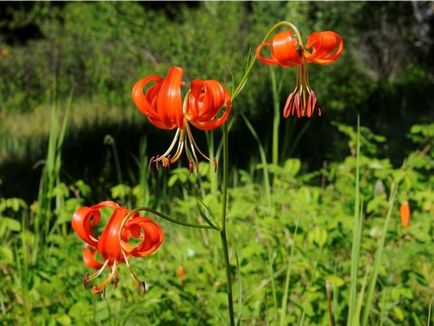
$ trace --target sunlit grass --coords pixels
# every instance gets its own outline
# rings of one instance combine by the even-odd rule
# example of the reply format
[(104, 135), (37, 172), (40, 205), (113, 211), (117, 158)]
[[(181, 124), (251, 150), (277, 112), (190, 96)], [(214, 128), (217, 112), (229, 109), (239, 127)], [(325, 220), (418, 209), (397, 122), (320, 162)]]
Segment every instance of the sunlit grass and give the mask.
[[(10, 113), (0, 112), (0, 164), (8, 160), (21, 158), (30, 153), (40, 152), (43, 145), (47, 142), (50, 131), (50, 125), (52, 104), (48, 104), (39, 106), (27, 113)], [(85, 128), (97, 127), (103, 125), (143, 122), (141, 115), (135, 110), (128, 108), (109, 106), (101, 102), (92, 102), (84, 100), (74, 100), (71, 105), (69, 121), (69, 125), (70, 133)], [(57, 117), (62, 119), (65, 112), (66, 100), (62, 103), (58, 103)]]

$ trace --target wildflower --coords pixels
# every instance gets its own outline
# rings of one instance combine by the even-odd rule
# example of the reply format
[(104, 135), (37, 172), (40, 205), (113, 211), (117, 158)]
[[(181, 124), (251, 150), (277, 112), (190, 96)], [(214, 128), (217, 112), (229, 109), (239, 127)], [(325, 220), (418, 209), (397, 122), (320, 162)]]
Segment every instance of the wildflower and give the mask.
[[(163, 240), (163, 231), (157, 224), (148, 218), (140, 216), (138, 212), (131, 214), (129, 210), (112, 201), (104, 201), (90, 207), (81, 207), (74, 213), (71, 221), (72, 227), (77, 234), (86, 244), (84, 249), (83, 260), (88, 267), (99, 270), (91, 275), (86, 275), (84, 279), (85, 287), (91, 281), (100, 276), (106, 268), (110, 269), (109, 275), (100, 284), (93, 286), (92, 291), (96, 294), (101, 293), (111, 281), (116, 286), (118, 282), (118, 265), (125, 263), (128, 268), (132, 278), (140, 290), (145, 291), (146, 287), (144, 283), (140, 281), (131, 269), (128, 259), (132, 256), (141, 257), (149, 255), (158, 249)], [(111, 208), (113, 211), (109, 220), (98, 238), (92, 229), (101, 221), (101, 208)], [(127, 242), (133, 237), (141, 240), (136, 246)], [(102, 262), (98, 261), (95, 257), (96, 252), (103, 258)]]
[[(161, 162), (164, 168), (178, 161), (184, 149), (189, 161), (190, 168), (198, 166), (198, 154), (209, 161), (211, 160), (201, 151), (193, 137), (190, 124), (201, 130), (206, 131), (216, 129), (225, 123), (230, 113), (231, 107), (231, 100), (228, 92), (217, 80), (204, 80), (196, 79), (191, 82), (191, 86), (182, 100), (181, 85), (185, 84), (182, 80), (183, 69), (179, 67), (171, 67), (165, 79), (157, 75), (152, 75), (137, 81), (132, 90), (132, 98), (138, 109), (147, 116), (148, 120), (157, 128), (169, 130), (176, 129), (174, 139), (164, 154), (151, 158), (151, 162), (157, 165)], [(145, 90), (143, 89), (152, 83), (150, 87)]]
[(185, 284), (184, 283), (186, 272), (186, 271), (183, 265), (180, 265), (177, 270), (176, 273), (179, 279), (180, 286), (181, 285)]
[[(309, 35), (306, 46), (303, 46), (301, 39), (295, 36), (293, 30), (276, 33), (271, 41), (264, 42), (257, 47), (256, 52), (256, 57), (262, 62), (267, 64), (278, 65), (282, 67), (296, 67), (296, 87), (287, 100), (283, 112), (284, 117), (292, 116), (303, 117), (305, 116), (310, 117), (316, 112), (321, 115), (320, 106), (315, 93), (310, 87), (309, 82), (307, 65), (310, 63), (325, 64), (330, 64), (336, 61), (342, 53), (343, 49), (343, 43), (342, 39), (337, 33), (330, 31), (315, 32)], [(265, 46), (271, 46), (271, 58), (262, 57), (260, 53)]]
[(401, 223), (404, 228), (406, 228), (409, 226), (410, 222), (410, 208), (409, 204), (407, 200), (403, 201), (400, 207), (400, 211)]

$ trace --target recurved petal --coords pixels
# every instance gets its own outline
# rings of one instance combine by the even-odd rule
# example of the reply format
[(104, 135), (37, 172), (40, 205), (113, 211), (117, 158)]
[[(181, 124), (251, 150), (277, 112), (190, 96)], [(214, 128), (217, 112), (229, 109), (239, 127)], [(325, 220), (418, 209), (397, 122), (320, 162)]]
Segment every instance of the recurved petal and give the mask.
[(315, 32), (309, 35), (305, 48), (312, 49), (311, 54), (306, 51), (305, 56), (307, 62), (322, 64), (329, 64), (334, 62), (340, 57), (342, 53), (344, 48), (342, 39), (339, 34), (332, 31), (324, 31), (320, 32)]
[(92, 209), (96, 209), (98, 210), (102, 208), (117, 208), (122, 207), (119, 204), (113, 201), (103, 201), (99, 203), (92, 206), (91, 207)]
[(97, 252), (96, 248), (88, 246), (87, 245), (84, 249), (83, 256), (83, 260), (85, 264), (89, 267), (94, 269), (98, 269), (102, 268), (103, 264), (95, 259), (95, 253)]
[[(219, 127), (226, 122), (231, 110), (231, 101), (229, 92), (216, 80), (194, 80), (192, 83), (191, 91), (188, 104), (187, 117), (190, 122), (199, 129), (204, 130), (212, 130)], [(221, 110), (225, 110), (222, 113)]]
[(266, 64), (278, 64), (278, 63), (276, 59), (272, 57), (272, 58), (263, 57), (261, 54), (261, 52), (264, 47), (271, 46), (271, 41), (266, 42), (262, 43), (256, 47), (256, 58), (260, 61)]
[(290, 66), (294, 66), (302, 63), (302, 59), (301, 52), (297, 51), (297, 46), (298, 42), (293, 36), (293, 31), (285, 31), (276, 34), (272, 39), (271, 52), (272, 56), (278, 63), (280, 65), (284, 67)]
[(160, 226), (148, 218), (144, 217), (135, 217), (125, 222), (125, 229), (130, 231), (131, 236), (137, 238), (141, 238), (142, 240), (137, 246), (133, 246), (126, 244), (123, 245), (123, 249), (130, 255), (140, 257), (149, 255), (153, 252), (158, 249), (162, 242), (164, 237), (163, 232)]
[(74, 213), (72, 218), (71, 223), (73, 229), (82, 240), (91, 246), (97, 247), (98, 241), (92, 229), (99, 222), (100, 218), (100, 214), (98, 210), (91, 207), (81, 207)]
[(183, 129), (184, 127), (184, 116), (182, 110), (181, 84), (182, 82), (182, 68), (178, 67), (171, 67), (166, 78), (162, 83), (157, 98), (156, 107), (159, 117), (163, 122), (166, 127), (165, 129), (173, 129), (177, 127)]
[[(153, 98), (157, 95), (158, 91), (161, 86), (162, 78), (157, 75), (150, 75), (136, 82), (133, 88), (132, 93), (132, 98), (135, 104), (140, 111), (146, 115), (151, 114), (151, 103)], [(156, 82), (156, 84), (152, 86), (144, 93), (144, 87), (151, 82)]]
[(115, 263), (113, 261), (124, 262), (124, 258), (122, 254), (121, 242), (122, 228), (125, 219), (130, 211), (123, 207), (119, 207), (114, 209), (109, 221), (99, 239), (97, 247), (98, 251), (104, 259), (108, 259), (110, 263)]

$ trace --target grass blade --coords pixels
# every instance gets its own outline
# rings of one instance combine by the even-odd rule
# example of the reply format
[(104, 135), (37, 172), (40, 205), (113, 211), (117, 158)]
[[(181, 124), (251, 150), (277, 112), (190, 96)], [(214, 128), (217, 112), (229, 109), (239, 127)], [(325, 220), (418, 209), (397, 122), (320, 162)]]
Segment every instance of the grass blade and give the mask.
[(359, 187), (360, 177), (360, 116), (358, 116), (357, 121), (357, 139), (356, 162), (355, 198), (354, 213), (354, 218), (353, 237), (352, 242), (351, 265), (351, 279), (350, 286), (349, 307), (347, 321), (348, 326), (356, 324), (354, 319), (355, 317), (356, 300), (358, 277), (358, 269), (360, 254), (361, 230), (362, 224), (362, 220), (360, 212), (360, 191)]
[(242, 283), (240, 269), (239, 258), (236, 249), (234, 249), (236, 261), (237, 280), (238, 286), (238, 307), (237, 320), (236, 324), (239, 325), (241, 325), (242, 302)]
[(298, 224), (297, 222), (293, 235), (293, 243), (291, 249), (290, 256), (288, 262), (285, 284), (284, 294), (282, 299), (281, 308), (280, 325), (283, 326), (285, 325), (288, 301), (289, 291), (290, 280), (291, 276), (292, 264), (293, 256), (296, 244), (296, 236), (298, 229)]
[(269, 176), (267, 161), (266, 154), (264, 149), (259, 138), (259, 137), (251, 123), (243, 113), (241, 113), (241, 115), (246, 125), (257, 143), (261, 159), (262, 166), (264, 178), (264, 185), (267, 198), (268, 207), (271, 209), (272, 205), (271, 192)]
[(362, 323), (363, 326), (367, 325), (370, 312), (376, 283), (378, 276), (379, 271), (381, 264), (387, 230), (395, 200), (398, 186), (397, 184), (392, 185), (392, 189), (389, 201), (389, 207), (385, 221), (382, 233), (375, 256), (373, 271), (368, 290), (363, 314)]

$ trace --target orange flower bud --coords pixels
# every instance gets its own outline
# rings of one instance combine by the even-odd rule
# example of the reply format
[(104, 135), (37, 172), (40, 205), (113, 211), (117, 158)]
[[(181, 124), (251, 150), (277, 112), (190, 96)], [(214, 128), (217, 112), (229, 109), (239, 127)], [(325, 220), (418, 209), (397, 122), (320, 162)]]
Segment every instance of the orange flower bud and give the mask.
[(180, 265), (177, 270), (176, 273), (179, 278), (179, 281), (181, 285), (184, 283), (185, 276), (186, 272), (184, 266), (182, 265)]
[(408, 202), (407, 200), (403, 202), (402, 203), (400, 207), (400, 211), (401, 223), (404, 228), (406, 228), (409, 226), (410, 222), (410, 207)]

